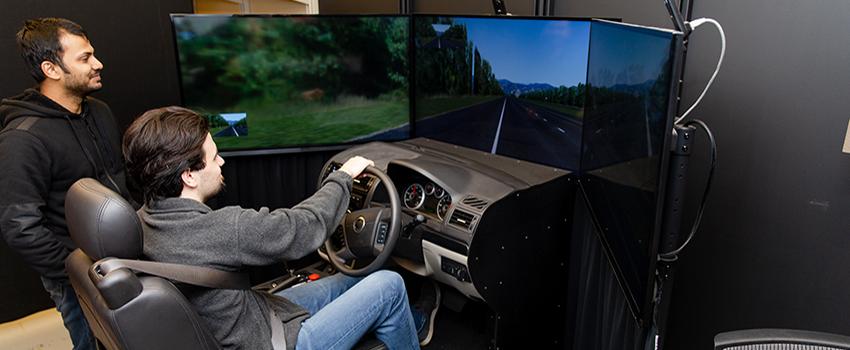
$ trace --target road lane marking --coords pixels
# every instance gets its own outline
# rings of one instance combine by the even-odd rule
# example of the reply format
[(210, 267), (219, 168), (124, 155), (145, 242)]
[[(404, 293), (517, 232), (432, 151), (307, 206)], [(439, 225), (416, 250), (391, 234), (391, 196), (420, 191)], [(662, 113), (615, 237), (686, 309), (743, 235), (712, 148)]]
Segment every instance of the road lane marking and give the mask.
[(562, 133), (566, 133), (565, 130), (559, 127), (556, 128)]
[(495, 154), (497, 149), (500, 132), (503, 120), (505, 108), (507, 100), (507, 98), (505, 98), (505, 99), (501, 113), (499, 122), (494, 140), (491, 150), (491, 154)]

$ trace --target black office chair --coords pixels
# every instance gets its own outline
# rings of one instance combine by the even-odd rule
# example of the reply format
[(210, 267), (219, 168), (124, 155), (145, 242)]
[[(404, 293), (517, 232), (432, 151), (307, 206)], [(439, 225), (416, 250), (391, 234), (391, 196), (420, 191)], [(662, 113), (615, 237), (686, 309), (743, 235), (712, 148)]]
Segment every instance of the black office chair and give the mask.
[(726, 332), (717, 334), (714, 340), (716, 350), (814, 350), (850, 350), (850, 337), (826, 333), (799, 330), (781, 329), (751, 329)]
[[(84, 178), (73, 184), (67, 193), (65, 205), (67, 223), (71, 237), (78, 247), (66, 260), (66, 269), (85, 316), (96, 338), (108, 349), (221, 349), (219, 344), (185, 297), (169, 280), (158, 276), (138, 274), (130, 268), (113, 268), (107, 267), (118, 259), (127, 259), (132, 262), (138, 262), (143, 253), (143, 239), (141, 223), (134, 209), (121, 196), (107, 188), (94, 179)], [(385, 345), (372, 336), (357, 344), (356, 349), (384, 349)], [(190, 280), (198, 276), (188, 276)]]

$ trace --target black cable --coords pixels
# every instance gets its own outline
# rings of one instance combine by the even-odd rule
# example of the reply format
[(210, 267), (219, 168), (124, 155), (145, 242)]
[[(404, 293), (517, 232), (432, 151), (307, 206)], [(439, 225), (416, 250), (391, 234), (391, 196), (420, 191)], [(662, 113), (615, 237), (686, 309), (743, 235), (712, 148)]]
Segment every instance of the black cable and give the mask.
[(694, 119), (685, 123), (684, 126), (698, 125), (705, 131), (709, 138), (711, 153), (711, 162), (705, 187), (696, 217), (691, 230), (686, 240), (677, 248), (669, 252), (659, 253), (659, 260), (668, 262), (677, 260), (679, 254), (690, 242), (693, 239), (700, 224), (711, 185), (717, 161), (717, 152), (715, 139), (712, 133), (706, 124), (702, 120)]

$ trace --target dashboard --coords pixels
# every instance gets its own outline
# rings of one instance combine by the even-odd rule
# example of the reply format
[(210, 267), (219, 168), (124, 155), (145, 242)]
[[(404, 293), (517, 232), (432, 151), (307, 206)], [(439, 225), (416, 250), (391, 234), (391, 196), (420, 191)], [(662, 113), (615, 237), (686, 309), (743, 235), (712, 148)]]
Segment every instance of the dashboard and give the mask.
[[(320, 176), (319, 183), (331, 172), (336, 170), (348, 159), (356, 155), (370, 159), (393, 180), (402, 205), (402, 229), (392, 257), (397, 264), (411, 272), (437, 280), (453, 287), (469, 298), (491, 302), (499, 299), (488, 284), (504, 285), (503, 281), (490, 281), (508, 268), (522, 268), (523, 264), (536, 264), (539, 249), (528, 249), (529, 258), (519, 262), (516, 257), (506, 258), (494, 255), (506, 252), (505, 241), (514, 240), (518, 230), (544, 230), (544, 226), (565, 225), (563, 207), (546, 202), (564, 202), (570, 192), (565, 190), (571, 172), (423, 138), (393, 143), (375, 142), (353, 147), (337, 154), (327, 162)], [(354, 180), (349, 207), (352, 211), (388, 203), (386, 191), (376, 177), (364, 174)]]

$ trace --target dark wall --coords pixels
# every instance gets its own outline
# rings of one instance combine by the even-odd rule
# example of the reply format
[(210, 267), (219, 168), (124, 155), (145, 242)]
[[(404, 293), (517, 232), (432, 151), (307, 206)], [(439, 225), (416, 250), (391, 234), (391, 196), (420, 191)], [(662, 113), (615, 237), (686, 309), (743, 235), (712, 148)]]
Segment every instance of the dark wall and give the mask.
[[(494, 13), (491, 0), (467, 0), (463, 1), (447, 0), (424, 0), (414, 1), (412, 7), (414, 13), (437, 14), (472, 15), (489, 15)], [(505, 1), (506, 9), (510, 14), (527, 16), (534, 15), (535, 11), (535, 0), (514, 0), (512, 1)]]
[[(468, 15), (482, 15), (493, 14), (492, 0), (467, 0), (463, 1), (449, 0), (410, 0), (410, 10), (414, 13), (441, 14)], [(397, 0), (363, 0), (354, 2), (345, 0), (322, 0), (320, 4), (320, 13), (327, 14), (347, 13), (348, 14), (381, 13), (385, 14), (400, 13), (401, 1)], [(535, 0), (514, 0), (505, 2), (507, 11), (512, 14), (526, 16), (535, 14)]]
[(319, 13), (324, 14), (395, 14), (400, 13), (401, 2), (398, 0), (361, 0), (356, 2), (348, 0), (324, 0), (319, 2)]
[[(171, 41), (169, 13), (175, 12), (190, 13), (192, 9), (192, 0), (140, 0), (106, 1), (86, 0), (72, 1), (31, 0), (12, 6), (4, 6), (0, 16), (0, 74), (3, 78), (0, 84), (0, 96), (8, 97), (36, 84), (28, 74), (15, 43), (15, 35), (25, 19), (39, 17), (65, 17), (78, 23), (85, 28), (96, 51), (96, 56), (104, 63), (103, 80), (104, 88), (94, 95), (110, 104), (122, 130), (140, 113), (151, 108), (179, 103), (179, 94), (176, 75), (176, 65)], [(53, 306), (35, 273), (13, 252), (4, 243), (0, 244), (0, 322), (11, 320)]]
[[(667, 349), (710, 349), (715, 333), (736, 329), (762, 327), (798, 328), (850, 335), (850, 293), (850, 278), (845, 271), (850, 264), (850, 234), (850, 155), (840, 153), (850, 111), (850, 37), (846, 34), (850, 24), (850, 3), (843, 1), (802, 2), (789, 0), (734, 1), (730, 0), (694, 0), (694, 18), (713, 17), (723, 24), (727, 37), (727, 56), (712, 89), (691, 115), (706, 121), (716, 135), (719, 150), (719, 164), (703, 221), (697, 236), (681, 256), (674, 288)], [(556, 1), (555, 14), (561, 16), (621, 17), (628, 22), (672, 28), (661, 0), (581, 1)], [(696, 98), (715, 67), (720, 48), (717, 32), (707, 23), (691, 36), (686, 65), (682, 111)], [(705, 181), (708, 147), (703, 133), (698, 132), (688, 192), (692, 209)]]
[(554, 2), (553, 16), (573, 17), (614, 18), (621, 19), (625, 22), (658, 27), (672, 28), (667, 12), (662, 0), (571, 0), (561, 0)]
[[(717, 135), (721, 162), (703, 228), (692, 249), (682, 259), (673, 302), (671, 346), (686, 348), (693, 342), (708, 344), (715, 332), (754, 327), (776, 327), (799, 328), (850, 335), (850, 292), (850, 278), (845, 271), (850, 264), (850, 196), (850, 155), (840, 153), (850, 113), (850, 35), (850, 3), (842, 1), (797, 2), (790, 0), (734, 1), (730, 0), (695, 1), (694, 18), (713, 17), (722, 23), (727, 34), (727, 59), (718, 80), (695, 115), (708, 121)], [(711, 27), (695, 33), (691, 41), (686, 84), (691, 87), (684, 100), (692, 100), (712, 69), (719, 46)]]

